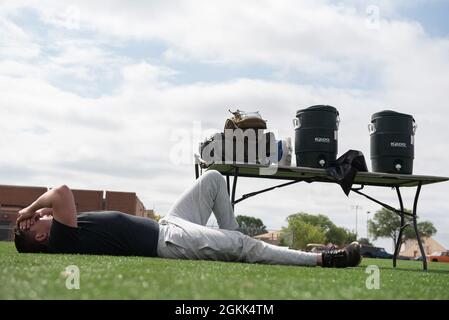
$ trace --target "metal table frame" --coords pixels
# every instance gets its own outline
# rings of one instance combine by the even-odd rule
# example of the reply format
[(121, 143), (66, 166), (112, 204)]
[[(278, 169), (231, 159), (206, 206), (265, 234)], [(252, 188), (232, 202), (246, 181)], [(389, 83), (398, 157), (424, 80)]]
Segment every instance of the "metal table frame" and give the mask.
[[(396, 267), (396, 263), (402, 241), (403, 230), (409, 225), (405, 220), (406, 215), (411, 217), (414, 230), (423, 260), (423, 269), (427, 272), (427, 260), (422, 241), (417, 228), (417, 211), (418, 203), (421, 191), (423, 185), (447, 181), (449, 178), (443, 177), (408, 175), (376, 173), (366, 172), (359, 172), (356, 176), (354, 184), (360, 186), (351, 188), (352, 191), (372, 201), (397, 214), (401, 219), (400, 227), (393, 258), (393, 267)], [(327, 174), (325, 169), (293, 167), (284, 167), (278, 166), (275, 174), (261, 174), (260, 169), (269, 167), (255, 164), (232, 163), (228, 164), (212, 164), (206, 168), (202, 162), (198, 161), (195, 164), (195, 174), (197, 179), (202, 173), (203, 169), (210, 170), (216, 170), (226, 177), (227, 187), (233, 207), (238, 203), (249, 198), (275, 189), (284, 187), (301, 182), (305, 182), (309, 183), (316, 182), (337, 183), (333, 177)], [(272, 187), (245, 194), (240, 198), (236, 200), (236, 193), (238, 177), (259, 178), (289, 180), (288, 182), (276, 185)], [(396, 190), (399, 203), (399, 210), (362, 192), (365, 186), (389, 187)], [(416, 192), (414, 197), (412, 214), (405, 211), (404, 204), (400, 189), (402, 187), (416, 187)], [(230, 182), (230, 177), (233, 177), (232, 188)]]

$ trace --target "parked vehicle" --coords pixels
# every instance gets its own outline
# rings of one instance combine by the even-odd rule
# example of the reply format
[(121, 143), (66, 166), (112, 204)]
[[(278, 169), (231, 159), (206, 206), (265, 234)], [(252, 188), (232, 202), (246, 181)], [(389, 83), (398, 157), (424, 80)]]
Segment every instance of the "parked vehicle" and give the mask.
[(376, 258), (389, 259), (393, 258), (393, 255), (389, 253), (383, 248), (366, 245), (361, 245), (361, 247), (360, 252), (363, 257), (370, 258)]
[(435, 252), (428, 256), (427, 255), (427, 260), (433, 262), (448, 262), (449, 264), (449, 251), (438, 251), (440, 252)]
[[(362, 257), (371, 258), (392, 259), (394, 255), (387, 252), (384, 248), (371, 246), (369, 245), (363, 245), (362, 243), (361, 248), (361, 253)], [(411, 260), (411, 258), (410, 257), (398, 255), (397, 258), (399, 260)]]

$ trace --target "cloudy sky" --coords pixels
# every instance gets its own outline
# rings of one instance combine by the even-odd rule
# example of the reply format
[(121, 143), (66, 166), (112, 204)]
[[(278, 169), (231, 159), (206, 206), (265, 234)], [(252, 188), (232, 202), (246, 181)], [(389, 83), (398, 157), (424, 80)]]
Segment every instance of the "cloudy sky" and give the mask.
[[(337, 107), (340, 113), (339, 154), (351, 149), (363, 150), (370, 168), (368, 124), (373, 113), (387, 108), (412, 114), (418, 124), (414, 173), (449, 176), (449, 110), (447, 105), (449, 98), (449, 1), (286, 1), (49, 1), (0, 1), (0, 184), (55, 186), (64, 183), (73, 188), (136, 191), (147, 207), (163, 215), (181, 192), (194, 181), (192, 154), (203, 137), (222, 128), (230, 108), (259, 111), (279, 138), (294, 137), (292, 122), (296, 110), (316, 104), (328, 104)], [(270, 229), (280, 229), (289, 214), (299, 211), (326, 214), (338, 224), (354, 230), (356, 217), (352, 206), (360, 205), (358, 230), (361, 237), (366, 234), (367, 211), (374, 212), (380, 208), (354, 194), (346, 198), (337, 185), (299, 184), (251, 199), (237, 206), (236, 213), (260, 217)], [(438, 229), (437, 240), (449, 248), (449, 183), (424, 187), (420, 204), (420, 217), (432, 221)], [(248, 180), (241, 184), (240, 193), (271, 185), (267, 182)], [(381, 188), (371, 188), (371, 193), (396, 205), (394, 193)], [(405, 194), (410, 208), (413, 194), (409, 189)], [(391, 251), (391, 241), (377, 241)]]

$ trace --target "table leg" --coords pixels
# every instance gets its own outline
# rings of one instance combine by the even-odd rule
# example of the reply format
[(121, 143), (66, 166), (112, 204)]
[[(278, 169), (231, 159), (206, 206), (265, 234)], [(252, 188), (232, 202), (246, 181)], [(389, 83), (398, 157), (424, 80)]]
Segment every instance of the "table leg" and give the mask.
[(229, 195), (231, 194), (230, 191), (230, 179), (229, 175), (226, 175), (227, 190)]
[(235, 196), (237, 184), (239, 169), (237, 166), (234, 171), (233, 185), (231, 199), (231, 203), (233, 208), (234, 208), (235, 200)]
[(195, 176), (197, 180), (199, 177), (199, 164), (197, 163), (195, 163)]
[(402, 198), (399, 192), (397, 188), (397, 190), (400, 203), (401, 207), (401, 210), (396, 209), (388, 205), (365, 194), (357, 189), (351, 189), (352, 191), (361, 195), (372, 201), (397, 214), (401, 217), (401, 228), (398, 241), (395, 245), (395, 254), (393, 258), (393, 266), (396, 267), (396, 260), (397, 254), (400, 248), (400, 242), (402, 238), (402, 234), (403, 230), (406, 226), (405, 216), (410, 216), (412, 219), (417, 241), (420, 248), (421, 254), (423, 258), (423, 267), (424, 271), (427, 271), (427, 262), (424, 249), (422, 243), (418, 230), (417, 225), (417, 206), (422, 185), (422, 182), (419, 182), (416, 193), (414, 201), (413, 213), (405, 212), (403, 207)]
[(427, 260), (423, 245), (419, 233), (417, 225), (417, 207), (420, 193), (422, 185), (422, 183), (419, 183), (415, 197), (413, 209), (413, 215), (412, 219), (413, 221), (413, 225), (416, 236), (420, 250), (423, 261), (423, 268), (426, 272), (427, 270)]
[[(396, 265), (397, 257), (399, 253), (402, 241), (402, 235), (405, 225), (405, 218), (403, 214), (400, 215), (401, 220), (399, 232), (396, 245), (395, 244), (395, 249), (393, 259), (393, 267), (396, 268)], [(399, 187), (396, 187), (396, 189), (399, 201), (401, 211), (404, 212), (404, 207), (402, 198)]]

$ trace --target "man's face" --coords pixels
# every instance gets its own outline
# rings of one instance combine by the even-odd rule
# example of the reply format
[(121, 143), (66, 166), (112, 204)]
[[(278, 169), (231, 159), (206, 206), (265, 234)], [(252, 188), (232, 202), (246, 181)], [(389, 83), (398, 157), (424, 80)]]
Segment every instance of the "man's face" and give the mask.
[(35, 240), (42, 242), (43, 241), (47, 240), (49, 236), (50, 230), (52, 224), (53, 218), (52, 216), (46, 216), (42, 217), (36, 216), (35, 219), (35, 223), (31, 226), (29, 230), (34, 234)]

